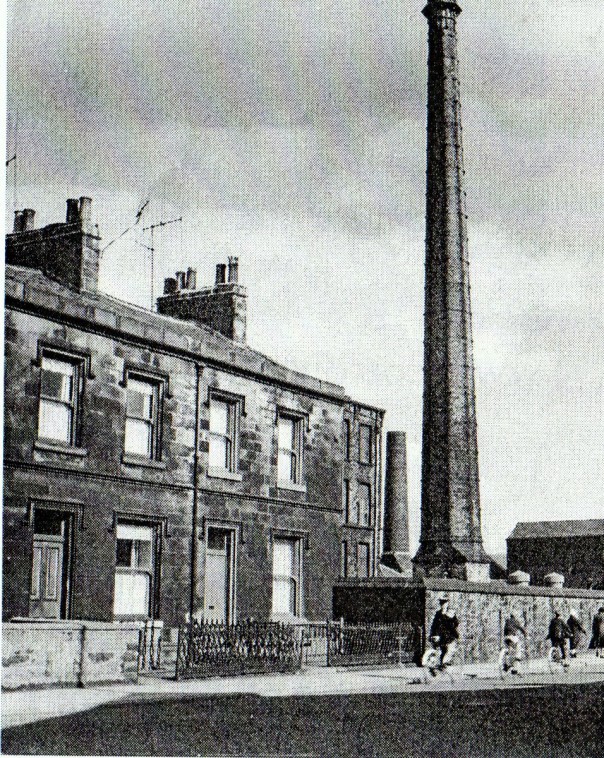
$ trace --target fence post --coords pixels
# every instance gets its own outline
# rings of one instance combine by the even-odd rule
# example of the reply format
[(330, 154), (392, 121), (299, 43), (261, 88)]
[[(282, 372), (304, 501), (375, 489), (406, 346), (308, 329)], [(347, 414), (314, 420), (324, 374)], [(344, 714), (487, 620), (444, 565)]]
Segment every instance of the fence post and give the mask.
[(327, 643), (326, 650), (326, 667), (330, 667), (330, 646), (331, 642), (330, 625), (330, 621), (328, 617), (326, 620), (326, 639)]

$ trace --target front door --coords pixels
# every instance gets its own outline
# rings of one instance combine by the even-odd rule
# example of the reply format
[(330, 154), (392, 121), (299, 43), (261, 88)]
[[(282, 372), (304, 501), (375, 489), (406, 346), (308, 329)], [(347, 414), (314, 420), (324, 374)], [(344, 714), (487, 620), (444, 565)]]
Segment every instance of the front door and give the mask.
[(232, 542), (232, 531), (210, 527), (208, 529), (205, 570), (204, 609), (204, 620), (209, 621), (215, 621), (223, 623), (232, 623), (232, 561), (233, 557)]
[(65, 582), (65, 567), (64, 563), (66, 539), (68, 526), (64, 515), (53, 511), (39, 510), (34, 513), (34, 530), (29, 613), (30, 617), (56, 619), (61, 618), (64, 604)]

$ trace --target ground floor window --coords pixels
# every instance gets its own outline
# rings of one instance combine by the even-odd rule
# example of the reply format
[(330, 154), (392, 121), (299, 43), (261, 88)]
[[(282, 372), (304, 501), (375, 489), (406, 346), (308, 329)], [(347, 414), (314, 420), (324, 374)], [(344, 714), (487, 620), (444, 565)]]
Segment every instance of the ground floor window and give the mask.
[(153, 524), (118, 522), (116, 529), (116, 556), (114, 606), (114, 617), (154, 617), (154, 607), (155, 579), (157, 567), (157, 529)]
[(300, 540), (296, 538), (276, 537), (273, 541), (273, 579), (272, 610), (274, 614), (280, 614), (301, 615), (300, 603), (301, 561)]

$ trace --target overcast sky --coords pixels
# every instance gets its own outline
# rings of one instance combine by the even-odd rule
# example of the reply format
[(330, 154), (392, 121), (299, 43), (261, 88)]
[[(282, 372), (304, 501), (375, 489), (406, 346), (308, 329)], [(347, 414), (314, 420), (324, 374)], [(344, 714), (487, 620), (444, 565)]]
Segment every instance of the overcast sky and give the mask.
[[(8, 156), (13, 155), (17, 120), (18, 206), (36, 208), (38, 225), (64, 219), (65, 198), (88, 194), (106, 244), (131, 223), (140, 204), (150, 198), (144, 224), (183, 216), (183, 221), (156, 235), (156, 294), (166, 276), (191, 264), (199, 270), (198, 281), (211, 283), (215, 263), (239, 254), (241, 281), (248, 286), (248, 343), (291, 367), (343, 384), (351, 396), (386, 408), (386, 429), (406, 429), (408, 440), (412, 550), (418, 540), (421, 433), (425, 155), (426, 24), (420, 0), (59, 0), (8, 1)], [(604, 517), (604, 3), (600, 0), (465, 0), (458, 24), (473, 306), (483, 531), (487, 548), (499, 553), (517, 520)], [(101, 262), (101, 287), (110, 294), (147, 306), (150, 300), (148, 236), (132, 232), (107, 250)], [(9, 174), (7, 219), (15, 199)]]

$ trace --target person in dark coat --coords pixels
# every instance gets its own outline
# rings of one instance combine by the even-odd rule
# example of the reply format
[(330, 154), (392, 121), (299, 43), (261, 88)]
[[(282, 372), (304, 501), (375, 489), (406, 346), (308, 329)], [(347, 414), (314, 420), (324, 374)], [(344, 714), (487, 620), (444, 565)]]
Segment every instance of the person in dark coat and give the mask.
[(590, 649), (595, 649), (596, 653), (596, 656), (604, 657), (604, 607), (600, 607), (593, 620), (592, 627), (592, 637), (589, 646)]
[(560, 649), (563, 661), (566, 662), (566, 640), (571, 638), (572, 634), (566, 623), (562, 619), (559, 611), (555, 610), (553, 618), (550, 623), (547, 638), (545, 638), (550, 640), (552, 647), (556, 647)]
[(504, 637), (504, 642), (511, 650), (513, 654), (514, 664), (511, 670), (513, 674), (518, 673), (514, 663), (522, 659), (519, 634), (526, 638), (526, 629), (520, 622), (513, 611), (505, 621), (503, 633)]
[(447, 596), (443, 596), (439, 599), (440, 607), (434, 617), (430, 631), (430, 638), (438, 638), (437, 645), (440, 649), (441, 653), (441, 666), (445, 666), (449, 664), (455, 652), (459, 638), (458, 627), (459, 622), (455, 614), (449, 610), (449, 600)]
[(585, 634), (585, 630), (582, 625), (575, 609), (571, 609), (569, 617), (566, 623), (571, 633), (570, 640), (570, 649), (569, 651), (571, 658), (576, 657), (578, 644), (579, 644), (582, 634)]

